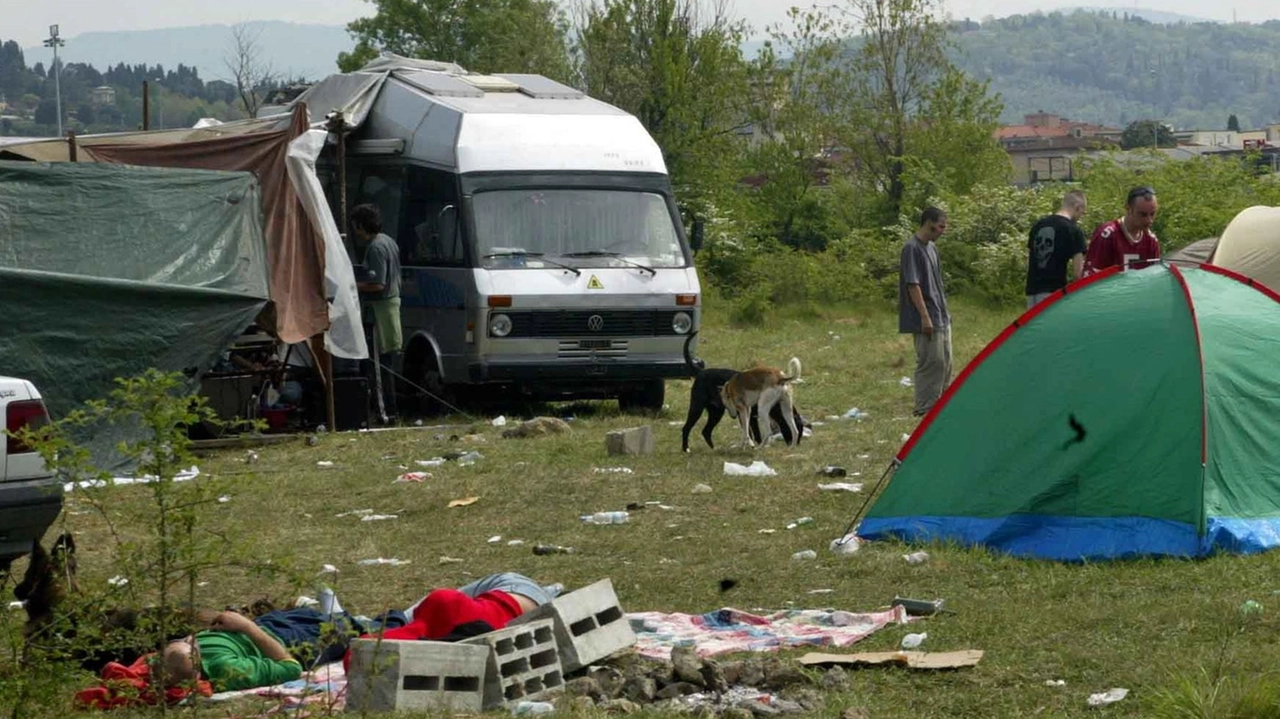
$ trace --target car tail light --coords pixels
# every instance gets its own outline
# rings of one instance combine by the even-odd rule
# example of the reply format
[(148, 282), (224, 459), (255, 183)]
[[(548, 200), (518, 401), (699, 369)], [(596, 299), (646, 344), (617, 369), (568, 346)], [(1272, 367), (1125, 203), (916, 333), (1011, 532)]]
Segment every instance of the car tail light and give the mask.
[(6, 417), (6, 428), (9, 434), (7, 438), (7, 454), (12, 455), (34, 451), (12, 435), (26, 427), (38, 427), (47, 423), (49, 419), (45, 406), (41, 400), (23, 400), (10, 402), (7, 406)]

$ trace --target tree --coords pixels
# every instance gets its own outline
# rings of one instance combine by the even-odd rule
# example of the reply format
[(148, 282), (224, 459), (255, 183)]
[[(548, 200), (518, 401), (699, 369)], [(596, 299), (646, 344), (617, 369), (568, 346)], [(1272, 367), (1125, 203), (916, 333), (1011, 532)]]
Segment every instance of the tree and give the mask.
[(244, 24), (238, 24), (231, 27), (232, 36), (231, 45), (224, 61), (234, 83), (243, 109), (252, 118), (256, 118), (262, 104), (263, 93), (275, 78), (271, 65), (263, 59), (259, 39), (261, 29), (254, 30)]
[(542, 74), (557, 80), (568, 80), (570, 74), (567, 48), (568, 24), (566, 16), (554, 0), (367, 0), (377, 8), (373, 17), (360, 18), (348, 24), (348, 32), (357, 41), (353, 50), (339, 54), (338, 65), (344, 73), (357, 70), (384, 50), (404, 56), (456, 63), (471, 71), (486, 73), (506, 72)]
[(1237, 115), (1233, 113), (1229, 115), (1227, 125), (1227, 130), (1232, 131), (1239, 132), (1241, 128)]
[(905, 193), (904, 174), (909, 137), (920, 119), (933, 87), (953, 67), (946, 54), (949, 47), (946, 26), (939, 20), (941, 0), (846, 0), (837, 10), (861, 29), (851, 62), (856, 79), (855, 88), (858, 106), (845, 131), (845, 144), (852, 149), (860, 165), (860, 172), (872, 188), (884, 194), (886, 218), (897, 217)]
[(724, 0), (707, 5), (694, 0), (593, 0), (580, 7), (574, 46), (579, 86), (591, 95), (635, 114), (660, 146), (677, 190), (685, 203), (705, 201), (707, 195), (737, 182), (737, 131), (748, 124), (748, 69), (740, 48), (746, 26), (730, 17)]
[(1177, 142), (1172, 130), (1166, 125), (1155, 120), (1137, 120), (1130, 123), (1123, 132), (1121, 138), (1121, 147), (1126, 150), (1147, 147), (1177, 147)]

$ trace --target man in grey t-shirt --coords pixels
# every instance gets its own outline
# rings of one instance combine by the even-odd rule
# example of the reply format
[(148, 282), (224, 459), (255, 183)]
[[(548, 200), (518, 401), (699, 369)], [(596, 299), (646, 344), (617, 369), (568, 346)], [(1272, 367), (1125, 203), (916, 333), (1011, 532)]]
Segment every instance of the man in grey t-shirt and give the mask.
[(951, 377), (952, 353), (949, 315), (935, 242), (947, 230), (947, 215), (937, 207), (928, 207), (922, 212), (919, 229), (905, 243), (901, 253), (899, 299), (899, 333), (913, 334), (916, 357), (914, 384), (914, 416), (921, 416), (927, 413), (940, 397)]
[[(381, 367), (394, 371), (403, 342), (403, 334), (400, 316), (400, 270), (399, 249), (395, 241), (383, 233), (380, 213), (375, 205), (363, 204), (352, 209), (349, 216), (351, 231), (359, 246), (364, 248), (363, 263), (366, 270), (366, 276), (356, 284), (365, 305), (373, 313), (376, 345)], [(374, 382), (380, 390), (380, 414), (387, 420), (395, 415), (395, 382), (390, 374), (376, 373)]]

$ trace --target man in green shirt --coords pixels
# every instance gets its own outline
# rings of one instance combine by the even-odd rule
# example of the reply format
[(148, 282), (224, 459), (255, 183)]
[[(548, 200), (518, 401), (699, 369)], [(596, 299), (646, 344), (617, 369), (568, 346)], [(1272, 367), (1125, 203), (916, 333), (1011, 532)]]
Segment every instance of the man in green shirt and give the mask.
[(302, 670), (300, 663), (291, 656), (280, 640), (244, 616), (232, 611), (223, 611), (211, 621), (211, 630), (203, 631), (168, 644), (163, 653), (166, 684), (172, 686), (187, 684), (202, 676), (211, 683), (215, 691), (232, 691), (279, 684), (301, 678)]

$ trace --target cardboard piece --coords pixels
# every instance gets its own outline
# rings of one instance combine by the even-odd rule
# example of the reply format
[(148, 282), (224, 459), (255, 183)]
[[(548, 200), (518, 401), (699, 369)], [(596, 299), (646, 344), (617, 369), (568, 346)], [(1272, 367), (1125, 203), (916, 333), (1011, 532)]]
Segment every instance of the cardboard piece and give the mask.
[(845, 654), (809, 653), (801, 657), (799, 661), (803, 666), (824, 665), (857, 666), (877, 666), (888, 665), (901, 666), (911, 669), (931, 670), (952, 669), (976, 666), (985, 654), (982, 650), (963, 650), (951, 652), (934, 652), (900, 651)]

